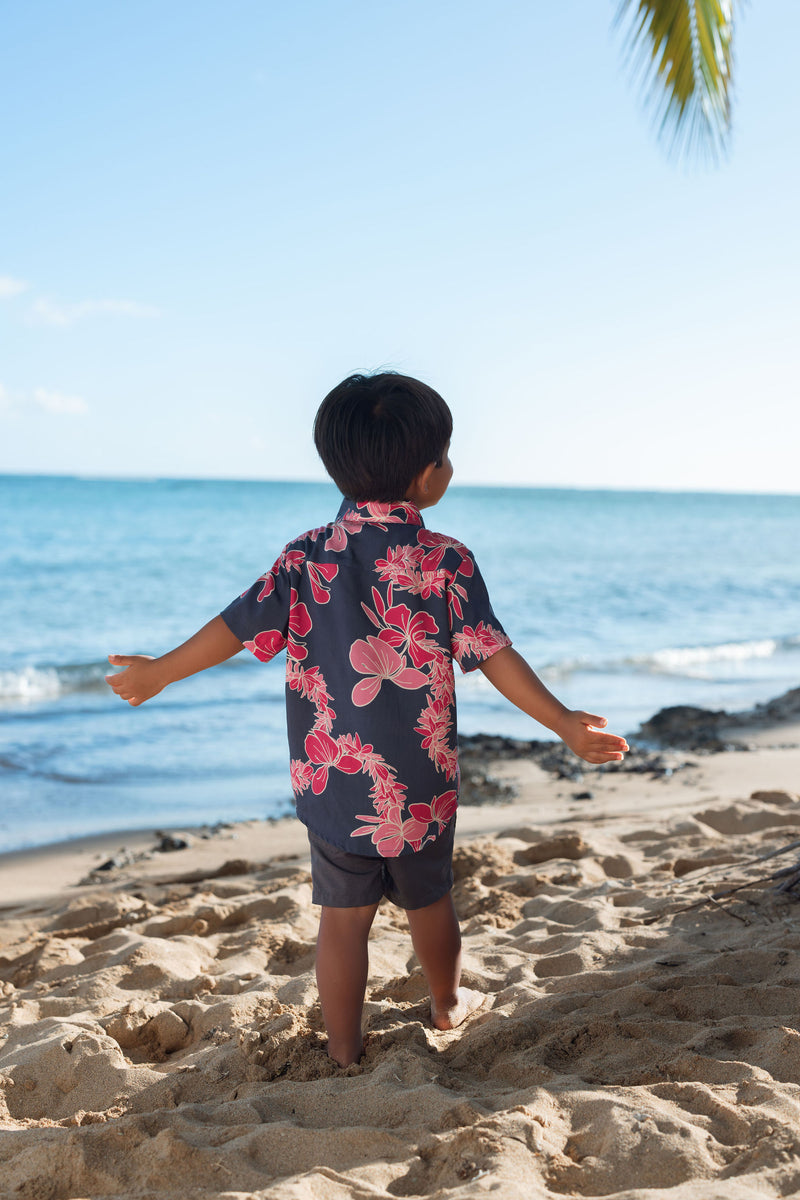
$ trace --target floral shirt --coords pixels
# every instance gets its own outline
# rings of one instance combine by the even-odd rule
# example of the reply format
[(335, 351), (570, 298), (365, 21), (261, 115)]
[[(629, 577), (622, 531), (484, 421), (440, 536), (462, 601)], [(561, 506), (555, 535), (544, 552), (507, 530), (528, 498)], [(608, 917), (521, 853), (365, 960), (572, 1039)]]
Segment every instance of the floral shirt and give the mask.
[(456, 811), (459, 784), (453, 658), (468, 672), (510, 642), (493, 613), (486, 589), (471, 553), (459, 541), (425, 529), (419, 510), (411, 502), (358, 504), (345, 499), (335, 522), (301, 536), (286, 546), (270, 571), (220, 614), (230, 629), (257, 658), (266, 662), (286, 647), (286, 690), (292, 785), (299, 818), (321, 839), (356, 854), (389, 857), (415, 852), (442, 832)]

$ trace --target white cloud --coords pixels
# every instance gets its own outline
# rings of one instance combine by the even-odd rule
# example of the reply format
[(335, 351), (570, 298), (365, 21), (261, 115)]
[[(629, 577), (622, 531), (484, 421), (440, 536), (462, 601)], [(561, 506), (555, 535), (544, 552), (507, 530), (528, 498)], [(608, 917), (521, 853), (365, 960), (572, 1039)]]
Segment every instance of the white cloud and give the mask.
[(155, 307), (128, 300), (90, 300), (69, 304), (61, 304), (46, 298), (40, 298), (33, 304), (32, 311), (35, 318), (46, 324), (61, 326), (67, 326), (85, 318), (98, 315), (106, 315), (141, 318), (150, 318), (160, 316), (160, 311)]
[(28, 286), (26, 282), (7, 276), (0, 276), (0, 299), (7, 299), (13, 297), (26, 290)]
[(83, 398), (78, 396), (72, 396), (38, 387), (33, 393), (33, 403), (47, 413), (55, 415), (78, 416), (83, 416), (89, 413), (89, 406)]

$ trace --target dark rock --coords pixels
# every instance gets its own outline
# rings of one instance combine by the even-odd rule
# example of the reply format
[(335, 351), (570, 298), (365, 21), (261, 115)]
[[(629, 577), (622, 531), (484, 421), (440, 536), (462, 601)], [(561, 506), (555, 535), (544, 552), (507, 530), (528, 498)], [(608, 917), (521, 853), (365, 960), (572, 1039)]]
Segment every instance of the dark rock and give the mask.
[(707, 753), (726, 751), (746, 751), (751, 747), (731, 736), (731, 732), (754, 724), (773, 725), (795, 720), (800, 716), (800, 688), (795, 688), (766, 703), (757, 705), (753, 709), (734, 712), (705, 709), (687, 705), (672, 706), (661, 710), (642, 725), (635, 736), (655, 745), (677, 747)]
[(186, 838), (170, 834), (166, 834), (157, 830), (155, 836), (159, 839), (157, 844), (154, 848), (156, 852), (172, 852), (188, 848), (191, 842)]
[(135, 856), (128, 848), (123, 847), (113, 856), (92, 870), (105, 872), (117, 869), (126, 866), (135, 861)]
[(766, 703), (757, 705), (753, 711), (754, 716), (767, 718), (772, 721), (790, 720), (800, 716), (800, 687), (788, 691), (781, 696)]
[(599, 770), (605, 773), (650, 774), (654, 777), (664, 777), (694, 763), (668, 759), (660, 751), (633, 744), (623, 760), (610, 762), (600, 767), (593, 767), (579, 759), (561, 742), (514, 739), (485, 735), (459, 736), (459, 757), (462, 780), (461, 803), (472, 804), (499, 802), (513, 798), (514, 790), (506, 783), (492, 779), (490, 768), (492, 761), (515, 761), (526, 757), (557, 778), (579, 783), (584, 779), (585, 773)]

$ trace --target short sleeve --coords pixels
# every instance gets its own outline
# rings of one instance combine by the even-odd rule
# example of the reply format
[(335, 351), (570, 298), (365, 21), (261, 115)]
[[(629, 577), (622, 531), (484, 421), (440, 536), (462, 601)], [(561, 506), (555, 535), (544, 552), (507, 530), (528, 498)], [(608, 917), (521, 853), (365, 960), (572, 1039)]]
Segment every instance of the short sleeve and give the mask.
[(292, 602), (292, 593), (283, 553), (269, 572), (262, 576), (244, 593), (223, 610), (220, 615), (230, 630), (259, 660), (267, 662), (287, 646)]
[(493, 611), (486, 586), (472, 555), (464, 546), (461, 550), (459, 569), (450, 575), (448, 585), (448, 597), (452, 654), (464, 673), (473, 670), (499, 650), (511, 645), (511, 641)]

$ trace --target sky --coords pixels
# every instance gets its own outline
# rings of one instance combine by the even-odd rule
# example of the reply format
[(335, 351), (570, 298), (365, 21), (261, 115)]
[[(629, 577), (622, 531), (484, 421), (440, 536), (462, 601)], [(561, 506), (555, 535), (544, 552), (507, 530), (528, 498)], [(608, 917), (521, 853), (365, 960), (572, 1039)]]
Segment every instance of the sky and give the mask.
[(0, 4), (0, 472), (315, 480), (325, 478), (310, 439), (314, 412), (328, 390), (353, 370), (393, 369), (422, 378), (440, 391), (453, 409), (455, 482), (580, 487), (799, 492), (798, 315), (800, 157), (797, 153), (800, 7), (795, 0), (737, 5), (733, 131), (727, 155), (716, 166), (675, 161), (659, 138), (613, 22), (617, 1), (452, 0), (231, 0), (27, 2)]

